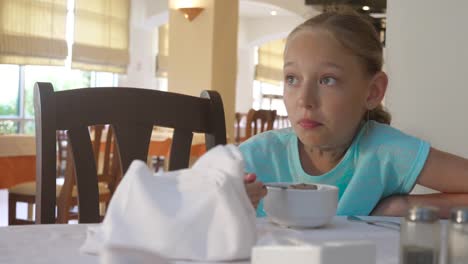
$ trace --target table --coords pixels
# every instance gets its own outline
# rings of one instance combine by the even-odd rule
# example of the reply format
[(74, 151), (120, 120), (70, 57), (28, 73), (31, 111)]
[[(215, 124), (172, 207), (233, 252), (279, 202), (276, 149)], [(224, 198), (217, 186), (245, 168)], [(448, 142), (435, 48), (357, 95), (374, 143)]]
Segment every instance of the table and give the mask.
[[(155, 127), (151, 135), (151, 139), (148, 151), (148, 156), (168, 156), (173, 135), (173, 129), (169, 128), (159, 127)], [(193, 133), (192, 143), (191, 150), (191, 156), (198, 157), (202, 155), (206, 152), (205, 141), (205, 133)], [(107, 134), (107, 128), (102, 133), (100, 151), (104, 153)], [(91, 138), (93, 138), (93, 134), (91, 134)]]
[[(7, 189), (21, 183), (35, 180), (36, 168), (36, 155), (35, 135), (30, 135), (13, 134), (9, 135), (0, 135), (0, 189)], [(172, 130), (168, 129), (160, 129), (155, 131), (152, 135), (148, 153), (149, 156), (166, 156), (170, 147), (167, 140), (172, 139)], [(200, 133), (195, 133), (192, 141), (191, 156), (195, 157), (199, 157), (206, 152), (205, 143), (205, 135)], [(102, 144), (101, 151), (104, 151), (104, 144)], [(102, 139), (105, 139), (105, 135), (103, 135)]]
[[(77, 225), (41, 225), (4, 227), (0, 228), (0, 263), (52, 263), (65, 263), (69, 264), (80, 263), (94, 264), (99, 262), (99, 257), (80, 253), (79, 249), (85, 240), (87, 227), (92, 225), (79, 224)], [(257, 218), (258, 244), (268, 244), (275, 240), (283, 238), (294, 238), (313, 243), (322, 241), (351, 240), (369, 240), (376, 244), (377, 250), (377, 264), (397, 264), (399, 251), (399, 232), (358, 222), (350, 222), (342, 217), (335, 217), (332, 222), (326, 228), (314, 229), (286, 229), (270, 223), (264, 218)], [(398, 222), (400, 218), (393, 218), (385, 217), (384, 219)], [(248, 264), (249, 261), (228, 262), (231, 263)], [(176, 262), (180, 264), (196, 262)], [(372, 219), (376, 217), (365, 217)]]
[[(170, 149), (170, 145), (167, 144), (171, 142), (173, 135), (173, 129), (165, 128), (159, 128), (154, 130), (153, 129), (153, 133), (151, 137), (151, 140), (148, 152), (148, 156), (164, 156), (168, 154), (168, 150)], [(193, 133), (193, 136), (191, 150), (191, 156), (195, 157), (199, 157), (206, 152), (205, 141), (205, 133)]]
[(20, 183), (35, 180), (36, 160), (35, 153), (36, 149), (35, 142), (35, 137), (32, 135), (23, 135), (15, 134), (13, 135), (0, 135), (0, 189), (5, 189)]

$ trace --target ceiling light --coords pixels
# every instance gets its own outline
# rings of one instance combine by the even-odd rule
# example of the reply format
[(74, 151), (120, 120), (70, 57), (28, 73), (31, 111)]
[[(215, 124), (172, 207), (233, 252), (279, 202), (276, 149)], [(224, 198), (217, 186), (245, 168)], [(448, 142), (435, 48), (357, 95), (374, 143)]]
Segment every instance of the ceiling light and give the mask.
[(273, 11), (275, 10), (271, 11), (270, 13), (272, 16), (276, 16), (277, 15), (277, 11)]
[(370, 7), (368, 6), (364, 6), (361, 8), (365, 11), (369, 11), (370, 9)]

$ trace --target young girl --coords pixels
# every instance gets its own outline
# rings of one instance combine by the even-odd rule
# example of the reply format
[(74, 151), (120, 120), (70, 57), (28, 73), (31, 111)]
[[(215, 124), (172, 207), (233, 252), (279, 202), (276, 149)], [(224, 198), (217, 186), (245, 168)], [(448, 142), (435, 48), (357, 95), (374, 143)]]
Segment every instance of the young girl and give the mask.
[[(439, 207), (441, 217), (447, 217), (451, 208), (457, 206), (468, 206), (468, 160), (431, 148), (429, 143), (404, 133), (390, 126), (390, 115), (384, 111), (381, 103), (386, 91), (388, 81), (387, 76), (382, 70), (383, 58), (380, 40), (371, 23), (355, 13), (324, 13), (305, 22), (292, 31), (288, 37), (284, 53), (284, 101), (292, 127), (288, 129), (275, 130), (260, 134), (243, 143), (240, 147), (246, 162), (246, 169), (249, 173), (245, 179), (248, 194), (255, 208), (267, 193), (261, 182), (277, 182), (316, 183), (336, 185), (339, 189), (338, 215), (373, 215), (403, 216), (412, 205), (429, 205)], [(443, 192), (439, 194), (421, 195), (408, 195), (416, 183)], [(258, 208), (258, 215), (264, 215), (261, 204)]]

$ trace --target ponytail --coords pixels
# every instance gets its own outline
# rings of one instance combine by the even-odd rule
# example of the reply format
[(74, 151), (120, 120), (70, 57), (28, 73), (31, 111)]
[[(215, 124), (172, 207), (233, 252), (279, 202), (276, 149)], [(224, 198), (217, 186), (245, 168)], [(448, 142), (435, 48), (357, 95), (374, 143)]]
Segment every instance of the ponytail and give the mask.
[(377, 107), (369, 111), (368, 115), (368, 117), (366, 112), (365, 120), (366, 119), (373, 120), (377, 122), (390, 125), (391, 121), (391, 114), (387, 111), (384, 108), (382, 104), (379, 104)]

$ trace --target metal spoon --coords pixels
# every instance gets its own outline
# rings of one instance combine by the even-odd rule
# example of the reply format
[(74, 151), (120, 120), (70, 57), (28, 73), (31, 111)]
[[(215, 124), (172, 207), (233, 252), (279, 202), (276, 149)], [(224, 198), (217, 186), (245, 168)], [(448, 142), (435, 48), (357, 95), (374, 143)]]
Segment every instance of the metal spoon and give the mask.
[(370, 225), (374, 225), (384, 227), (388, 227), (392, 229), (397, 228), (399, 229), (400, 227), (400, 223), (395, 222), (391, 221), (381, 220), (368, 220), (360, 218), (356, 216), (352, 216), (352, 215), (347, 217), (347, 220), (352, 221), (366, 223)]
[(282, 184), (270, 183), (264, 183), (264, 186), (268, 187), (277, 188), (284, 190), (288, 189), (288, 186)]

